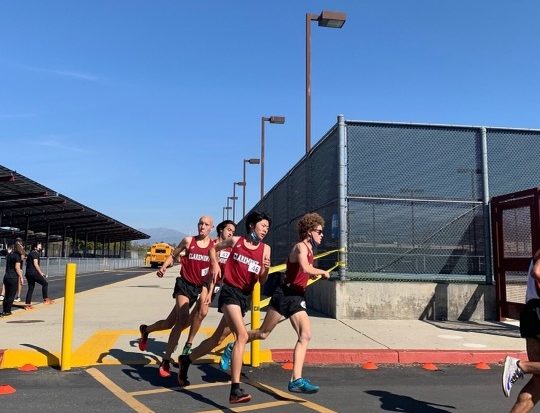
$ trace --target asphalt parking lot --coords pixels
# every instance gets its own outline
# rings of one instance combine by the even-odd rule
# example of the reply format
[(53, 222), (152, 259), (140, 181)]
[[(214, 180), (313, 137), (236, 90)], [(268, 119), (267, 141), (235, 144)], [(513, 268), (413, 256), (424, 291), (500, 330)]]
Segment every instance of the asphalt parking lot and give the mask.
[(414, 413), (461, 412), (489, 412), (508, 411), (523, 382), (518, 383), (510, 399), (503, 397), (500, 384), (501, 366), (494, 366), (489, 370), (480, 370), (470, 366), (441, 366), (439, 371), (427, 371), (418, 366), (379, 366), (379, 370), (364, 370), (358, 367), (306, 367), (303, 374), (321, 387), (320, 393), (308, 395), (287, 392), (287, 382), (291, 372), (276, 364), (268, 365), (255, 369), (244, 365), (243, 388), (254, 397), (248, 404), (231, 406), (228, 402), (229, 375), (219, 370), (215, 364), (200, 364), (191, 367), (189, 376), (191, 385), (183, 389), (177, 388), (175, 375), (168, 379), (158, 377), (156, 365), (123, 365), (94, 367), (63, 372), (50, 368), (44, 368), (34, 372), (22, 372), (15, 369), (0, 370), (0, 384), (8, 384), (15, 389), (15, 393), (0, 395), (1, 411), (79, 412), (195, 412), (199, 413), (243, 411), (288, 412), (359, 412), (397, 411)]

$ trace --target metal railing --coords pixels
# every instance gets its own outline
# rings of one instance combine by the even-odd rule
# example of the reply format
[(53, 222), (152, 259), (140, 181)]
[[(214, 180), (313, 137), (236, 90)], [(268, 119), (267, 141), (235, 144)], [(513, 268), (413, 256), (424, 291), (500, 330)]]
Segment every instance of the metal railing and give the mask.
[[(139, 267), (144, 266), (144, 259), (105, 258), (80, 258), (72, 257), (68, 258), (56, 257), (42, 257), (40, 260), (40, 266), (45, 273), (50, 276), (57, 276), (65, 274), (65, 267), (67, 263), (73, 263), (77, 264), (77, 273), (79, 274), (99, 271), (114, 270), (126, 268)], [(5, 267), (5, 257), (0, 257), (0, 275), (3, 275)]]

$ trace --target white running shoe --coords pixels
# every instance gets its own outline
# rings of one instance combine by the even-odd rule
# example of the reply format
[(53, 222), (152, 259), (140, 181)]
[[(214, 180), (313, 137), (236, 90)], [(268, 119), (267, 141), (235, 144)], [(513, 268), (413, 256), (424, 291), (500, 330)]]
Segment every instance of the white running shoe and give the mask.
[(522, 379), (524, 377), (524, 373), (518, 364), (519, 359), (510, 356), (506, 356), (504, 364), (504, 368), (502, 376), (502, 388), (504, 393), (506, 397), (510, 397), (510, 392), (513, 385), (518, 379)]
[(20, 297), (16, 297), (14, 300), (14, 302), (20, 302), (21, 300), (21, 298)]

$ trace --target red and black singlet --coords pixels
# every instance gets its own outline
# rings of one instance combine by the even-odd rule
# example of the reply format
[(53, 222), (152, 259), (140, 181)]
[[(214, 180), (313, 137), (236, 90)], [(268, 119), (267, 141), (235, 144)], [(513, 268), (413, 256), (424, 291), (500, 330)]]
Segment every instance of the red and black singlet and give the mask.
[(223, 277), (225, 270), (225, 265), (229, 257), (233, 247), (229, 247), (219, 251), (218, 255), (219, 259), (219, 263), (221, 270), (221, 277)]
[(252, 250), (245, 246), (246, 239), (241, 236), (233, 247), (229, 257), (225, 265), (224, 282), (229, 285), (240, 289), (245, 293), (251, 293), (255, 284), (258, 280), (262, 270), (263, 257), (265, 244), (260, 242), (256, 249)]
[[(297, 291), (303, 293), (306, 291), (308, 281), (310, 277), (308, 273), (302, 271), (299, 262), (291, 263), (288, 258), (286, 265), (286, 274), (284, 284), (292, 290)], [(313, 265), (314, 259), (312, 251), (308, 247), (307, 257), (309, 264)]]
[(213, 246), (215, 241), (209, 240), (208, 246), (203, 248), (197, 244), (195, 235), (192, 239), (185, 256), (183, 256), (181, 260), (182, 264), (181, 271), (181, 275), (185, 280), (191, 284), (199, 286), (203, 285), (210, 266), (209, 251)]

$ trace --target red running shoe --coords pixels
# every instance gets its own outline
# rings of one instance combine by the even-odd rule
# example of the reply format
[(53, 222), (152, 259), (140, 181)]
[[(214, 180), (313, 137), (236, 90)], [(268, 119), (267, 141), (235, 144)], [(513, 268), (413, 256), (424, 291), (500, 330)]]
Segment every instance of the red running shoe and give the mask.
[(53, 304), (54, 304), (54, 301), (48, 298), (47, 297), (44, 301), (44, 304), (48, 305)]
[(139, 329), (141, 336), (139, 340), (138, 346), (141, 352), (142, 351), (146, 351), (147, 349), (147, 345), (148, 337), (149, 333), (145, 330), (147, 330), (147, 325), (143, 324), (139, 326)]
[(164, 359), (161, 363), (159, 367), (159, 373), (160, 377), (165, 378), (166, 378), (170, 377), (171, 373), (170, 372), (170, 361)]

